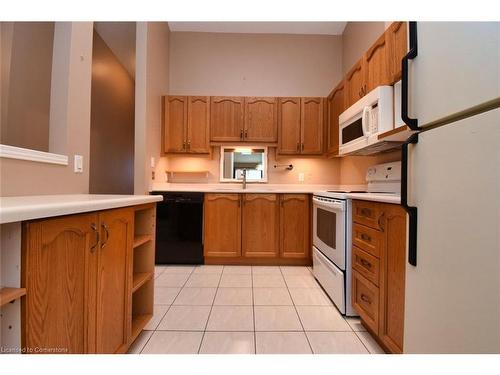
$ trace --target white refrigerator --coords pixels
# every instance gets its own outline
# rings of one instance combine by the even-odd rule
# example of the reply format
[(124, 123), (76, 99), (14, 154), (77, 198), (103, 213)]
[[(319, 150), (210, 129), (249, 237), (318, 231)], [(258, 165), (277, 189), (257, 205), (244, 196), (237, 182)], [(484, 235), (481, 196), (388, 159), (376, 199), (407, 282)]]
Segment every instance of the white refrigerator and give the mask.
[(403, 147), (403, 168), (407, 183), (402, 192), (402, 203), (409, 206), (409, 231), (405, 302), (404, 353), (500, 353), (500, 23), (442, 22), (410, 22), (410, 52), (403, 60), (402, 106), (403, 118), (407, 124), (418, 128), (417, 142)]

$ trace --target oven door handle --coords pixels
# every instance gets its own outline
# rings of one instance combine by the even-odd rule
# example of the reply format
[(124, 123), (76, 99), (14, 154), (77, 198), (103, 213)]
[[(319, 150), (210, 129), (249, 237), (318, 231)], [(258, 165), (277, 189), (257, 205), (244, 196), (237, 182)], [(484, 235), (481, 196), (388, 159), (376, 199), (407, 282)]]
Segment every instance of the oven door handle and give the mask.
[(345, 208), (343, 204), (342, 203), (332, 202), (326, 202), (313, 197), (313, 203), (318, 206), (326, 208), (331, 210), (340, 211), (345, 211)]

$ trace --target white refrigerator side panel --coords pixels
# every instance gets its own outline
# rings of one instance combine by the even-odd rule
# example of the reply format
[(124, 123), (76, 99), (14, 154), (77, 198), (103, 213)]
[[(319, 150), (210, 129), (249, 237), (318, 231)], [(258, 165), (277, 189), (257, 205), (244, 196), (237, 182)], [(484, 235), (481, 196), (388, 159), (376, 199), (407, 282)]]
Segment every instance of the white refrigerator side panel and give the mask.
[(410, 182), (411, 192), (409, 201), (418, 207), (418, 222), (417, 267), (407, 264), (406, 276), (405, 327), (404, 352), (409, 353), (500, 353), (500, 108), (422, 133), (417, 144), (412, 146), (409, 152)]
[(418, 55), (414, 60), (410, 60), (409, 69), (410, 84), (409, 89), (409, 99), (410, 117), (418, 118), (420, 126), (440, 121), (448, 116), (465, 111), (484, 103), (500, 97), (500, 22), (417, 22)]

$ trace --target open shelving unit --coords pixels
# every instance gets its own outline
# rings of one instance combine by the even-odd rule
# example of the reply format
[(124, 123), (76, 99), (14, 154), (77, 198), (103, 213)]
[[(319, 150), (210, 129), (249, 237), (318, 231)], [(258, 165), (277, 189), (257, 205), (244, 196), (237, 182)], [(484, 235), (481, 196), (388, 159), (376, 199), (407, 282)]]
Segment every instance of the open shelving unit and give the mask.
[(135, 207), (134, 226), (133, 259), (133, 269), (131, 294), (132, 306), (131, 341), (134, 341), (153, 315), (154, 294), (155, 234), (156, 210), (155, 205), (144, 205)]

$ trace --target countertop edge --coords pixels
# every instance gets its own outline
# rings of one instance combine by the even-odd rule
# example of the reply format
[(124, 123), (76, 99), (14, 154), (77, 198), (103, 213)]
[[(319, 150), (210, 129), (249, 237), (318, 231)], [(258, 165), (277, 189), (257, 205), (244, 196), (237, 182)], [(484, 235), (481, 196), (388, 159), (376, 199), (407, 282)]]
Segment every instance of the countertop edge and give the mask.
[[(6, 207), (0, 206), (0, 224), (4, 224), (44, 218), (54, 217), (117, 208), (125, 207), (157, 202), (163, 199), (161, 196), (147, 195), (139, 195), (137, 196), (112, 197), (93, 200), (82, 200), (66, 201), (58, 203), (53, 201), (46, 203), (38, 203)], [(10, 197), (2, 197), (2, 199), (7, 199)], [(31, 197), (25, 197), (28, 199)]]

